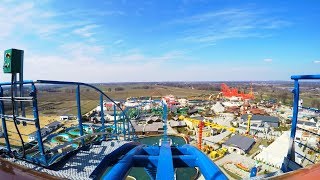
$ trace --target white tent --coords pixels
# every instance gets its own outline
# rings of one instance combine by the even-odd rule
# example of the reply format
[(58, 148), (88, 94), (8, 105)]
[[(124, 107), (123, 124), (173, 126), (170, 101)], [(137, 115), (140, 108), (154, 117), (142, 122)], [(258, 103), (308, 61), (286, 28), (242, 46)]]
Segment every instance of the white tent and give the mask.
[[(267, 147), (265, 148), (263, 148), (262, 152), (258, 154), (255, 158), (255, 159), (266, 163), (267, 164), (273, 165), (276, 167), (281, 168), (284, 158), (287, 154), (289, 145), (290, 133), (290, 131), (285, 131), (281, 136), (277, 138), (274, 142)], [(296, 144), (295, 149), (299, 154), (304, 155), (304, 154)], [(299, 162), (300, 158), (297, 156), (296, 155), (296, 159), (299, 164)]]

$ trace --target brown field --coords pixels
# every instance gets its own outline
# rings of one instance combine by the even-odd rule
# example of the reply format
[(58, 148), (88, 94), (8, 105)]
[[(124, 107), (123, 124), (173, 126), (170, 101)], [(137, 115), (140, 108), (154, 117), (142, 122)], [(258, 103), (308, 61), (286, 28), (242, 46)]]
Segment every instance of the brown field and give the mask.
[[(10, 144), (17, 146), (21, 146), (21, 143), (16, 141), (16, 140), (20, 141), (20, 139), (18, 135), (15, 127), (13, 122), (11, 121), (5, 121), (8, 123), (6, 123), (8, 131), (12, 131), (7, 133), (9, 134), (9, 137), (10, 139), (14, 139), (11, 141), (10, 140)], [(18, 127), (24, 141), (24, 142), (28, 142), (28, 135), (36, 131), (36, 129), (34, 125), (33, 124), (29, 124), (26, 126), (21, 125), (23, 124), (19, 124)], [(54, 121), (59, 120), (59, 117), (55, 116), (41, 116), (40, 119), (40, 127), (43, 127), (48, 124)], [(0, 143), (5, 143), (5, 142), (4, 138), (0, 138)], [(31, 118), (30, 115), (29, 117)]]
[[(129, 97), (151, 96), (155, 98), (159, 98), (165, 95), (170, 94), (178, 97), (182, 97), (199, 96), (205, 94), (210, 94), (210, 91), (181, 88), (176, 87), (156, 86), (157, 85), (150, 86), (150, 89), (136, 89), (134, 85), (122, 86), (101, 86), (100, 84), (99, 88), (106, 94), (111, 98), (115, 100), (124, 100)], [(59, 116), (64, 114), (77, 115), (75, 87), (67, 86), (68, 87), (57, 88), (57, 92), (53, 92), (39, 91), (38, 100), (39, 107), (39, 111), (40, 115), (49, 116), (47, 115), (55, 116)], [(99, 93), (92, 89), (85, 87), (81, 87), (81, 113), (84, 114), (90, 111), (94, 108), (99, 104)], [(113, 90), (117, 87), (121, 87), (124, 89), (120, 91)], [(110, 93), (108, 90), (108, 87), (112, 89)], [(31, 112), (31, 109), (28, 110)]]

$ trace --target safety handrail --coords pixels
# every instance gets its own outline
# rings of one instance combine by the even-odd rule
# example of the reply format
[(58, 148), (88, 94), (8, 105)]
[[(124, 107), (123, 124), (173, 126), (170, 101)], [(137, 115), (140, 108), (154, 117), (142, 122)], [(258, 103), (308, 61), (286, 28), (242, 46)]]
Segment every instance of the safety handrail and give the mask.
[[(95, 90), (100, 93), (110, 101), (118, 108), (119, 108), (126, 120), (130, 123), (133, 134), (134, 135), (135, 135), (135, 131), (131, 122), (130, 119), (125, 112), (125, 110), (120, 107), (122, 106), (119, 105), (111, 98), (101, 90), (93, 85), (81, 82), (66, 81), (62, 81), (44, 80), (25, 80), (24, 79), (23, 84), (49, 84), (66, 85), (80, 85), (89, 87)], [(11, 82), (2, 82), (0, 85), (1, 86), (11, 85)], [(22, 82), (18, 81), (13, 84), (18, 84), (16, 85), (22, 84), (20, 83)]]
[[(295, 156), (296, 154), (300, 154), (295, 151), (294, 143), (296, 143), (295, 138), (297, 129), (300, 129), (309, 133), (314, 134), (307, 130), (301, 128), (297, 126), (298, 122), (298, 116), (299, 108), (303, 108), (299, 106), (299, 102), (300, 88), (299, 80), (319, 80), (320, 78), (320, 74), (316, 74), (318, 75), (295, 75), (291, 76), (291, 79), (294, 80), (294, 89), (292, 90), (293, 96), (293, 110), (292, 121), (290, 137), (288, 150), (287, 155), (284, 160), (284, 162), (281, 169), (282, 171), (286, 172), (294, 170), (298, 167), (297, 166), (293, 166), (291, 165), (296, 163)], [(308, 147), (307, 145), (304, 146)]]

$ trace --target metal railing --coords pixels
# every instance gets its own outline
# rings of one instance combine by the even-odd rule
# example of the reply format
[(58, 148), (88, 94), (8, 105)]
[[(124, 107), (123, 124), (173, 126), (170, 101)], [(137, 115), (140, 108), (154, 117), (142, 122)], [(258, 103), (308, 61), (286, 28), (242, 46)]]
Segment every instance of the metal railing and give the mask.
[[(100, 116), (101, 126), (102, 131), (105, 132), (107, 127), (105, 118), (103, 105), (104, 99), (106, 99), (114, 104), (114, 124), (112, 133), (112, 137), (118, 139), (121, 135), (123, 138), (123, 140), (135, 140), (136, 138), (135, 132), (130, 120), (126, 112), (126, 109), (124, 109), (119, 105), (111, 98), (100, 89), (90, 84), (78, 82), (57, 81), (45, 80), (32, 80), (27, 81), (19, 82), (14, 82), (13, 85), (27, 85), (31, 85), (31, 91), (29, 95), (31, 97), (3, 97), (4, 94), (3, 87), (12, 85), (10, 82), (0, 83), (0, 114), (2, 122), (3, 132), (5, 140), (5, 144), (7, 152), (12, 153), (12, 146), (9, 141), (16, 141), (9, 137), (6, 123), (11, 117), (12, 121), (14, 116), (16, 120), (20, 120), (25, 123), (31, 123), (35, 125), (36, 129), (36, 133), (37, 145), (40, 156), (39, 158), (32, 157), (28, 156), (25, 157), (20, 154), (19, 158), (45, 166), (49, 166), (48, 162), (50, 162), (48, 155), (44, 147), (43, 141), (43, 137), (41, 133), (38, 105), (37, 98), (37, 91), (36, 84), (63, 85), (72, 85), (76, 86), (76, 102), (78, 125), (80, 137), (88, 136), (84, 134), (83, 129), (81, 107), (81, 86), (89, 87), (89, 88), (93, 89), (100, 94), (100, 102), (99, 104), (101, 108), (100, 112), (101, 112)], [(4, 101), (28, 101), (32, 102), (33, 114), (34, 118), (28, 118), (21, 116), (17, 116), (18, 113), (14, 115), (5, 114)], [(120, 115), (120, 119), (116, 119), (116, 107), (121, 111)], [(101, 133), (102, 139), (100, 140), (106, 140), (106, 133)], [(79, 138), (82, 146), (85, 145), (84, 138)], [(24, 116), (25, 112), (20, 113)], [(63, 148), (64, 144), (60, 147)], [(65, 146), (69, 144), (67, 142)], [(22, 134), (25, 136), (27, 134)], [(24, 111), (22, 108), (21, 111)]]
[[(320, 153), (318, 147), (314, 148), (296, 139), (296, 134), (298, 128), (298, 130), (312, 135), (310, 136), (316, 136), (318, 139), (320, 136), (319, 134), (304, 128), (298, 127), (298, 117), (299, 109), (303, 109), (314, 110), (318, 114), (319, 110), (313, 108), (309, 108), (301, 107), (299, 105), (300, 87), (299, 80), (320, 80), (320, 75), (296, 75), (291, 77), (291, 79), (294, 80), (294, 89), (292, 90), (293, 96), (293, 111), (291, 131), (287, 156), (285, 158), (281, 169), (283, 172), (287, 172), (295, 170), (304, 167), (308, 166), (308, 165), (317, 163), (317, 158), (315, 155), (316, 153)], [(303, 146), (302, 151), (301, 149), (299, 153), (297, 148), (301, 147)]]

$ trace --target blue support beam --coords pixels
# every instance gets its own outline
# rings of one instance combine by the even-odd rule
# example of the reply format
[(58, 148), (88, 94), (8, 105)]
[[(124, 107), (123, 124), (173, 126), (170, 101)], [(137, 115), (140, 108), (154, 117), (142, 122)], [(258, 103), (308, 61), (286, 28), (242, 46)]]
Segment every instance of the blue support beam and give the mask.
[[(18, 84), (17, 83), (13, 83), (13, 88), (12, 86), (13, 90), (13, 95), (14, 97), (18, 97), (18, 93), (17, 86)], [(16, 101), (12, 102), (14, 103), (15, 113), (16, 116), (19, 116), (19, 108), (18, 104), (20, 104)], [(13, 73), (13, 81), (16, 82), (17, 82), (17, 73)]]
[[(22, 51), (21, 56), (21, 64), (19, 76), (19, 83), (20, 97), (23, 97), (24, 95), (23, 80), (23, 73), (24, 75), (23, 71), (24, 67), (23, 69), (24, 59), (23, 61), (24, 57), (24, 51)], [(25, 108), (24, 103), (22, 100), (20, 103), (21, 113), (22, 117), (25, 117)]]
[(37, 90), (34, 84), (32, 82), (31, 89), (32, 87), (31, 94), (30, 94), (33, 98), (33, 113), (35, 121), (36, 133), (38, 144), (38, 146), (41, 157), (42, 164), (47, 165), (47, 160), (45, 154), (43, 143), (42, 139), (41, 130), (39, 119), (38, 109), (37, 98)]
[(306, 79), (312, 80), (313, 79), (320, 79), (320, 75), (295, 75), (291, 76), (292, 81), (293, 80)]
[[(292, 92), (294, 94), (293, 111), (292, 122), (291, 131), (288, 150), (287, 155), (284, 159), (281, 169), (284, 173), (285, 172), (291, 171), (301, 167), (300, 165), (295, 162), (295, 154), (298, 154), (295, 150), (295, 139), (297, 127), (298, 118), (299, 106), (299, 99), (300, 89), (299, 80), (313, 80), (320, 79), (320, 75), (316, 75), (297, 75), (291, 76), (291, 79), (294, 80), (294, 88)], [(316, 111), (317, 113), (318, 109), (311, 109)], [(300, 107), (303, 108), (305, 107)]]
[(174, 167), (196, 167), (197, 165), (196, 166), (196, 161), (197, 157), (194, 155), (173, 155), (173, 163)]
[(205, 179), (228, 180), (226, 179), (228, 179), (219, 168), (218, 166), (213, 163), (211, 159), (210, 159), (202, 152), (196, 148), (192, 146), (187, 144), (188, 145), (181, 146), (188, 149), (189, 153), (197, 157), (196, 162), (195, 161), (197, 168), (198, 166)]
[(294, 88), (292, 92), (293, 92), (294, 96), (293, 112), (292, 121), (291, 131), (289, 143), (289, 147), (287, 155), (287, 158), (292, 161), (295, 161), (295, 151), (294, 142), (296, 133), (298, 117), (299, 95), (299, 83), (298, 79), (295, 79), (294, 82)]
[[(76, 90), (76, 95), (77, 107), (77, 111), (78, 125), (80, 132), (80, 136), (83, 136), (84, 135), (82, 121), (81, 107), (80, 92), (80, 85), (77, 85)], [(85, 143), (84, 139), (81, 139), (81, 140), (82, 145), (86, 144)]]
[(146, 147), (143, 149), (146, 154), (153, 156), (158, 156), (159, 154), (159, 147), (157, 146), (149, 146), (147, 147)]
[(128, 172), (132, 166), (133, 164), (134, 155), (139, 154), (142, 150), (143, 145), (140, 145), (131, 150), (120, 160), (119, 160), (117, 164), (113, 166), (113, 168), (109, 171), (110, 172), (106, 174), (100, 179), (104, 180), (123, 179), (127, 176)]
[(168, 141), (167, 130), (168, 129), (167, 126), (167, 116), (168, 112), (167, 112), (168, 110), (166, 102), (162, 101), (163, 109), (162, 117), (163, 121), (163, 126), (164, 132), (163, 137), (163, 141), (166, 142)]
[(123, 125), (122, 128), (123, 128), (122, 131), (124, 139), (125, 141), (126, 139), (126, 126), (125, 128), (126, 124), (126, 119), (124, 118), (125, 114), (124, 116), (125, 113), (123, 111), (120, 115), (120, 120), (121, 118), (122, 124)]
[(133, 161), (134, 167), (156, 167), (158, 164), (158, 156), (144, 155), (136, 155), (133, 157), (134, 163)]
[(116, 139), (118, 139), (118, 134), (117, 119), (116, 105), (115, 103), (113, 107), (114, 111), (114, 115), (113, 113), (114, 117), (114, 130), (116, 134)]
[[(104, 95), (100, 94), (100, 108), (101, 106), (100, 113), (101, 118), (100, 120), (102, 124), (102, 128), (104, 132), (106, 131), (105, 124), (104, 110), (103, 101), (103, 96)], [(103, 140), (106, 140), (106, 136), (105, 133), (102, 137)]]
[[(202, 152), (195, 147), (190, 145), (186, 145), (178, 147), (170, 147), (169, 143), (164, 143), (161, 147), (153, 146), (144, 147), (141, 149), (129, 152), (113, 167), (108, 173), (110, 176), (106, 174), (105, 179), (110, 178), (119, 177), (116, 179), (120, 179), (124, 177), (131, 167), (143, 167), (149, 172), (150, 178), (163, 179), (174, 179), (174, 168), (195, 167), (199, 167), (200, 171), (206, 179), (211, 179), (226, 180), (227, 178), (219, 168)], [(122, 172), (117, 172), (122, 170)], [(155, 176), (152, 174), (155, 173)]]
[[(10, 152), (11, 152), (10, 142), (9, 141), (7, 129), (5, 117), (4, 116), (1, 117), (2, 123), (3, 132), (6, 144), (7, 151)], [(3, 116), (5, 114), (5, 111), (3, 101), (0, 101), (0, 111), (2, 112), (0, 112)], [(3, 89), (0, 85), (0, 97), (3, 97)]]
[[(124, 116), (124, 119), (126, 119), (127, 124), (127, 128), (128, 140), (131, 140), (130, 133), (130, 119), (125, 117), (127, 117), (128, 116)], [(125, 110), (125, 112), (126, 112), (126, 111)]]
[(165, 142), (167, 141), (163, 142), (160, 148), (159, 158), (158, 159), (158, 163), (157, 168), (158, 166), (156, 177), (157, 180), (161, 180), (174, 179), (174, 171), (172, 155), (170, 146), (169, 142)]
[[(134, 158), (134, 167), (147, 167), (158, 166), (159, 156), (157, 155), (152, 155), (148, 154), (150, 155), (135, 155)], [(194, 167), (196, 166), (195, 162), (196, 162), (197, 157), (193, 155), (174, 155), (172, 156), (173, 166), (174, 168), (179, 167), (179, 168), (188, 167)], [(159, 152), (159, 147), (158, 150)]]

